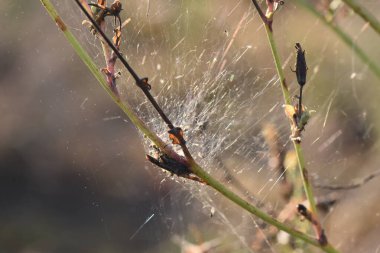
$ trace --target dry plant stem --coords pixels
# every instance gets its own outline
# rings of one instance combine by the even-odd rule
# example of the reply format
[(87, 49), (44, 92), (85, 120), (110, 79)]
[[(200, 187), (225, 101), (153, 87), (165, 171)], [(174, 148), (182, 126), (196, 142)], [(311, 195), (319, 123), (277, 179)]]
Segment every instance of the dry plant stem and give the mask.
[[(317, 240), (305, 234), (291, 228), (277, 220), (272, 217), (244, 200), (228, 189), (221, 183), (213, 178), (213, 177), (201, 168), (196, 162), (192, 162), (190, 165), (194, 174), (203, 179), (207, 184), (238, 205), (249, 212), (260, 218), (264, 221), (276, 227), (281, 230), (286, 232), (295, 237), (315, 246), (319, 247), (323, 249)], [(330, 252), (329, 250), (325, 252)]]
[(101, 73), (91, 58), (83, 48), (59, 16), (54, 7), (49, 0), (41, 0), (42, 5), (43, 5), (51, 17), (56, 23), (78, 55), (89, 69), (94, 76), (98, 81), (101, 87), (110, 95), (112, 99), (121, 109), (128, 117), (135, 126), (148, 138), (158, 147), (165, 153), (169, 156), (179, 161), (184, 159), (180, 156), (163, 141), (153, 132), (149, 129), (133, 110), (131, 106), (126, 102), (121, 102), (118, 96), (115, 95), (109, 88), (108, 84), (103, 77), (103, 73)]
[(262, 19), (263, 23), (268, 24), (268, 20), (264, 13), (263, 12), (261, 8), (256, 0), (252, 0), (252, 2), (254, 5), (259, 14), (261, 19)]
[(148, 78), (140, 78), (134, 70), (125, 59), (120, 52), (110, 40), (92, 17), (92, 16), (87, 10), (80, 2), (80, 0), (75, 0), (75, 1), (90, 21), (97, 31), (101, 36), (102, 40), (111, 48), (113, 52), (122, 63), (127, 69), (134, 79), (138, 87), (140, 88), (159, 114), (164, 122), (165, 122), (170, 130), (174, 130), (171, 133), (178, 139), (178, 143), (181, 147), (183, 151), (188, 163), (194, 161), (194, 160), (186, 145), (186, 141), (184, 139), (182, 135), (179, 131), (179, 129), (176, 129), (172, 123), (166, 115), (153, 97), (150, 92), (150, 86), (148, 82)]
[(377, 170), (372, 173), (361, 179), (355, 182), (353, 182), (347, 185), (328, 185), (316, 184), (315, 187), (324, 189), (329, 190), (337, 191), (338, 190), (349, 190), (357, 188), (362, 186), (380, 175), (380, 170)]
[(91, 8), (88, 4), (87, 0), (80, 0), (80, 2), (86, 9), (88, 13), (91, 13)]
[[(54, 7), (49, 0), (40, 0), (42, 4), (52, 18), (57, 24), (64, 34), (66, 38), (79, 56), (99, 82), (101, 87), (105, 89), (112, 99), (123, 111), (137, 128), (165, 153), (172, 157), (177, 157), (180, 159), (182, 158), (175, 152), (144, 124), (144, 122), (135, 114), (130, 105), (126, 102), (122, 103), (118, 97), (111, 91), (101, 72), (100, 72), (95, 64), (87, 53), (82, 47), (57, 13)], [(210, 175), (193, 160), (189, 160), (189, 165), (194, 173), (206, 182), (210, 186), (241, 207), (251, 213), (255, 215), (264, 221), (288, 233), (293, 236), (319, 248), (326, 252), (337, 252), (329, 245), (321, 246), (317, 240), (306, 234), (300, 232), (280, 222), (251, 204), (244, 200), (228, 189), (221, 183), (215, 179)]]
[[(301, 145), (295, 141), (293, 141), (294, 146), (302, 179), (306, 196), (309, 202), (311, 211), (317, 218), (317, 210), (315, 201), (311, 185), (308, 178), (308, 175)], [(285, 104), (291, 104), (291, 97), (287, 86), (285, 77), (277, 50), (276, 44), (273, 37), (273, 33), (271, 29), (266, 24), (265, 26), (267, 35), (270, 46), (277, 71), (280, 81)]]
[(291, 104), (291, 97), (286, 81), (284, 73), (282, 68), (280, 59), (277, 50), (276, 44), (274, 40), (273, 33), (273, 32), (269, 26), (265, 25), (267, 36), (272, 53), (273, 58), (275, 63), (275, 65), (279, 78), (282, 91), (283, 97), (285, 104)]
[[(113, 51), (111, 52), (104, 41), (100, 36), (99, 39), (101, 43), (106, 64), (106, 68), (102, 70), (106, 75), (108, 84), (111, 89), (115, 94), (115, 95), (119, 97), (119, 93), (117, 88), (116, 86), (116, 82), (115, 67), (117, 58)], [(81, 0), (83, 7), (88, 11), (90, 10), (89, 14), (90, 12), (91, 14), (91, 10), (89, 6), (86, 1)], [(105, 26), (105, 22), (103, 19), (100, 24), (101, 29), (104, 30)]]
[(380, 79), (380, 68), (375, 62), (371, 60), (367, 54), (358, 46), (350, 36), (345, 33), (342, 29), (335, 25), (332, 21), (328, 20), (325, 16), (318, 12), (310, 3), (305, 0), (295, 0), (303, 6), (310, 12), (314, 15), (319, 19), (339, 37), (348, 47), (352, 49), (355, 53), (369, 68), (376, 76), (376, 77)]
[(342, 0), (345, 4), (349, 6), (356, 14), (363, 18), (364, 21), (368, 22), (371, 27), (380, 35), (380, 23), (376, 18), (376, 17), (372, 15), (369, 11), (354, 0)]
[[(309, 203), (310, 204), (310, 208), (316, 220), (320, 223), (319, 220), (315, 200), (310, 182), (309, 181), (307, 170), (302, 148), (300, 144), (295, 141), (293, 141), (294, 146), (303, 183), (305, 192)], [(282, 67), (280, 58), (278, 54), (276, 44), (274, 40), (272, 27), (265, 23), (264, 24), (265, 28), (275, 64), (280, 81), (284, 100), (285, 104), (291, 104), (291, 98), (286, 82), (285, 76)], [(328, 246), (331, 251), (329, 252), (337, 252), (332, 246), (327, 243), (326, 246)], [(271, 20), (273, 13), (269, 13), (267, 18)], [(321, 245), (322, 247), (325, 245)]]
[(127, 69), (134, 79), (138, 87), (140, 87), (143, 92), (148, 99), (160, 115), (161, 117), (168, 126), (171, 129), (175, 128), (174, 127), (172, 123), (163, 112), (156, 101), (150, 93), (149, 90), (148, 78), (140, 78), (134, 70), (125, 59), (118, 50), (108, 38), (101, 28), (98, 25), (94, 20), (91, 15), (87, 10), (81, 3), (80, 0), (75, 0), (75, 1), (90, 21), (100, 35), (104, 41), (113, 51), (122, 63)]
[[(312, 211), (317, 217), (317, 211), (314, 197), (310, 182), (309, 183), (308, 175), (301, 145), (295, 141), (293, 141), (294, 146), (302, 179), (306, 196), (309, 202)], [(266, 25), (265, 26), (266, 30), (268, 39), (271, 49), (276, 68), (278, 73), (281, 85), (284, 100), (286, 104), (291, 104), (291, 97), (287, 86), (285, 77), (277, 50), (277, 48), (273, 37), (273, 33), (271, 29)]]
[(302, 240), (309, 244), (313, 245), (328, 253), (339, 253), (330, 245), (321, 245), (318, 240), (316, 240), (308, 235), (293, 229), (289, 227), (283, 223), (275, 219), (266, 213), (257, 208), (241, 198), (231, 191), (226, 188), (223, 184), (216, 180), (199, 166), (197, 163), (193, 162), (190, 165), (194, 174), (203, 179), (207, 184), (238, 205), (249, 212), (260, 218), (264, 221), (274, 226), (280, 230), (284, 231), (288, 233), (294, 237)]
[(327, 244), (327, 239), (324, 230), (321, 225), (319, 221), (316, 219), (315, 215), (311, 212), (302, 204), (298, 204), (297, 210), (299, 214), (308, 220), (312, 225), (316, 233), (318, 234), (319, 242), (324, 245)]

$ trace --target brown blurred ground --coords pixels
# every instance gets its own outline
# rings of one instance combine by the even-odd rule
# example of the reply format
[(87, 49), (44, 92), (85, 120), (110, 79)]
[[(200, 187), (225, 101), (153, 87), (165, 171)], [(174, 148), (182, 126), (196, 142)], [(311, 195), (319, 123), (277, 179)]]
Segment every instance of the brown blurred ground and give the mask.
[(38, 1), (1, 1), (0, 70), (0, 109), (1, 113), (0, 136), (0, 252), (127, 252), (133, 252), (141, 252), (160, 242), (162, 226), (157, 226), (159, 219), (155, 218), (148, 225), (148, 230), (141, 238), (137, 235), (132, 242), (129, 238), (145, 219), (159, 206), (156, 185), (150, 182), (154, 177), (145, 168), (143, 148), (139, 141), (137, 132), (95, 83), (95, 79), (90, 74), (65, 40)]

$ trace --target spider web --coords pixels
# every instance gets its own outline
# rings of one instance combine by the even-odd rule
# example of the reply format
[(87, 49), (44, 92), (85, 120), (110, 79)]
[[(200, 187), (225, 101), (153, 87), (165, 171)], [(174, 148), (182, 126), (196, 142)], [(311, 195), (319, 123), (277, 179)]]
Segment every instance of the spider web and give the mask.
[[(149, 77), (153, 94), (164, 111), (176, 126), (182, 127), (190, 150), (199, 164), (231, 189), (273, 214), (280, 212), (285, 203), (279, 196), (281, 177), (278, 171), (271, 170), (269, 148), (263, 135), (263, 129), (269, 123), (275, 127), (279, 137), (278, 142), (284, 152), (291, 151), (289, 125), (282, 108), (283, 102), (280, 88), (264, 29), (256, 12), (249, 1), (198, 1), (192, 0), (170, 1), (148, 1), (122, 1), (123, 7), (122, 19), (131, 18), (123, 33), (122, 52), (140, 75)], [(349, 163), (352, 157), (360, 158), (361, 153), (373, 146), (374, 127), (369, 114), (376, 105), (359, 99), (370, 92), (358, 88), (373, 78), (370, 71), (356, 58), (355, 54), (307, 12), (289, 1), (276, 13), (274, 27), (283, 65), (292, 94), (299, 94), (294, 74), (289, 70), (294, 62), (294, 44), (299, 41), (306, 50), (309, 73), (303, 101), (308, 108), (316, 110), (304, 134), (304, 144), (311, 175), (314, 180), (326, 182), (345, 180), (353, 165)], [(169, 234), (176, 234), (185, 239), (192, 239), (188, 224), (194, 224), (205, 238), (219, 238), (224, 242), (215, 252), (257, 252), (252, 247), (256, 235), (264, 223), (226, 200), (209, 187), (168, 175), (149, 165), (149, 170), (157, 170), (156, 182), (159, 189), (168, 180), (178, 181), (160, 201), (158, 213), (166, 225)], [(133, 104), (136, 111), (149, 126), (168, 143), (167, 128), (152, 107), (134, 85), (134, 81), (125, 70), (121, 69), (122, 75), (117, 84), (123, 99)], [(104, 65), (102, 51), (97, 39), (81, 23), (84, 18), (73, 1), (54, 1), (64, 19), (101, 69)], [(355, 39), (359, 44), (362, 37), (371, 35), (363, 24), (354, 18), (344, 17), (339, 22), (355, 26), (348, 32), (357, 33)], [(276, 252), (275, 240), (265, 237), (264, 251)], [(151, 143), (142, 137), (147, 153), (152, 152)], [(355, 148), (347, 148), (349, 142), (362, 146)], [(350, 142), (349, 136), (355, 132), (358, 137)], [(318, 33), (323, 33), (323, 38), (318, 37)], [(304, 20), (304, 24), (299, 24), (300, 19)], [(330, 167), (338, 168), (331, 172)]]

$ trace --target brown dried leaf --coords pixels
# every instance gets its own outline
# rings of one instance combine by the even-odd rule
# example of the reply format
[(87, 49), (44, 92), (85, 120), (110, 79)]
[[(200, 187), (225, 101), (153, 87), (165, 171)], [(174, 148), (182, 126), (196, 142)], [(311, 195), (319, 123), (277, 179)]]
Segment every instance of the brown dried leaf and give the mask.
[(296, 114), (296, 108), (292, 105), (287, 105), (289, 104), (285, 105), (284, 106), (284, 110), (287, 117), (292, 121), (293, 121), (294, 117)]

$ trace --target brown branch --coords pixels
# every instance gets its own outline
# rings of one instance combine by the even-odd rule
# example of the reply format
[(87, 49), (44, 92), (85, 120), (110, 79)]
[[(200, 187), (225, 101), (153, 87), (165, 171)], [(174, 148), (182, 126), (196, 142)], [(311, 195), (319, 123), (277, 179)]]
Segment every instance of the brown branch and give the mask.
[(172, 123), (159, 106), (155, 99), (149, 92), (151, 87), (148, 82), (148, 78), (140, 78), (124, 57), (122, 56), (120, 52), (111, 41), (97, 23), (93, 18), (91, 14), (83, 7), (79, 0), (75, 0), (75, 1), (86, 16), (107, 45), (111, 48), (113, 52), (116, 56), (122, 63), (134, 79), (136, 83), (136, 85), (140, 88), (151, 103), (164, 121), (170, 129), (174, 128)]
[(310, 211), (302, 204), (300, 204), (297, 206), (297, 210), (299, 214), (311, 223), (315, 231), (318, 236), (318, 239), (319, 243), (323, 246), (328, 244), (328, 241), (323, 228), (322, 227), (316, 216)]
[(259, 4), (258, 4), (257, 0), (252, 0), (252, 2), (254, 5), (259, 15), (263, 22), (263, 23), (268, 24), (268, 19), (262, 10)]
[(266, 14), (264, 14), (264, 13), (257, 1), (258, 0), (252, 0), (252, 2), (254, 5), (260, 17), (265, 25), (272, 31), (273, 15), (273, 14), (276, 10), (279, 4), (281, 5), (284, 4), (284, 1), (280, 0), (266, 0), (267, 8)]
[[(142, 90), (144, 94), (159, 114), (162, 119), (167, 125), (170, 130), (168, 132), (173, 144), (180, 145), (187, 160), (185, 166), (195, 163), (195, 162), (191, 154), (186, 145), (186, 142), (183, 136), (183, 130), (179, 127), (175, 127), (160, 107), (155, 99), (150, 92), (151, 86), (148, 82), (148, 78), (140, 78), (124, 57), (121, 54), (119, 50), (118, 44), (111, 42), (99, 25), (89, 12), (80, 4), (80, 0), (74, 0), (78, 5), (82, 11), (87, 17), (93, 26), (100, 35), (102, 39), (112, 50), (113, 58), (114, 60), (119, 59), (135, 80), (137, 86)], [(112, 87), (116, 87), (116, 83), (112, 83)], [(148, 160), (152, 162), (153, 160), (148, 158)], [(109, 81), (115, 81), (114, 77), (113, 79)], [(115, 31), (117, 34), (117, 29)], [(107, 70), (106, 74), (109, 72)]]
[(87, 12), (91, 13), (91, 9), (89, 5), (86, 0), (80, 0), (81, 5), (85, 7), (84, 8), (88, 11)]
[[(119, 98), (119, 93), (116, 86), (116, 79), (115, 66), (117, 57), (115, 57), (113, 52), (111, 53), (105, 42), (101, 36), (97, 36), (101, 43), (106, 64), (106, 67), (101, 70), (106, 76), (106, 80), (109, 87), (115, 95)], [(83, 7), (90, 15), (94, 19), (96, 19), (96, 22), (100, 29), (103, 31), (105, 28), (104, 12), (96, 14), (92, 13), (90, 6), (91, 4), (86, 3), (88, 1), (80, 0)], [(119, 48), (121, 40), (121, 28), (114, 30), (115, 37), (119, 38), (113, 42), (116, 48)], [(93, 25), (89, 21), (83, 21), (82, 25), (83, 24), (90, 24), (90, 28), (94, 35), (97, 35)], [(99, 6), (100, 10), (102, 6)]]
[(362, 186), (380, 175), (380, 169), (379, 169), (370, 174), (365, 177), (358, 180), (347, 185), (331, 185), (315, 184), (315, 187), (328, 190), (349, 190), (361, 187)]

